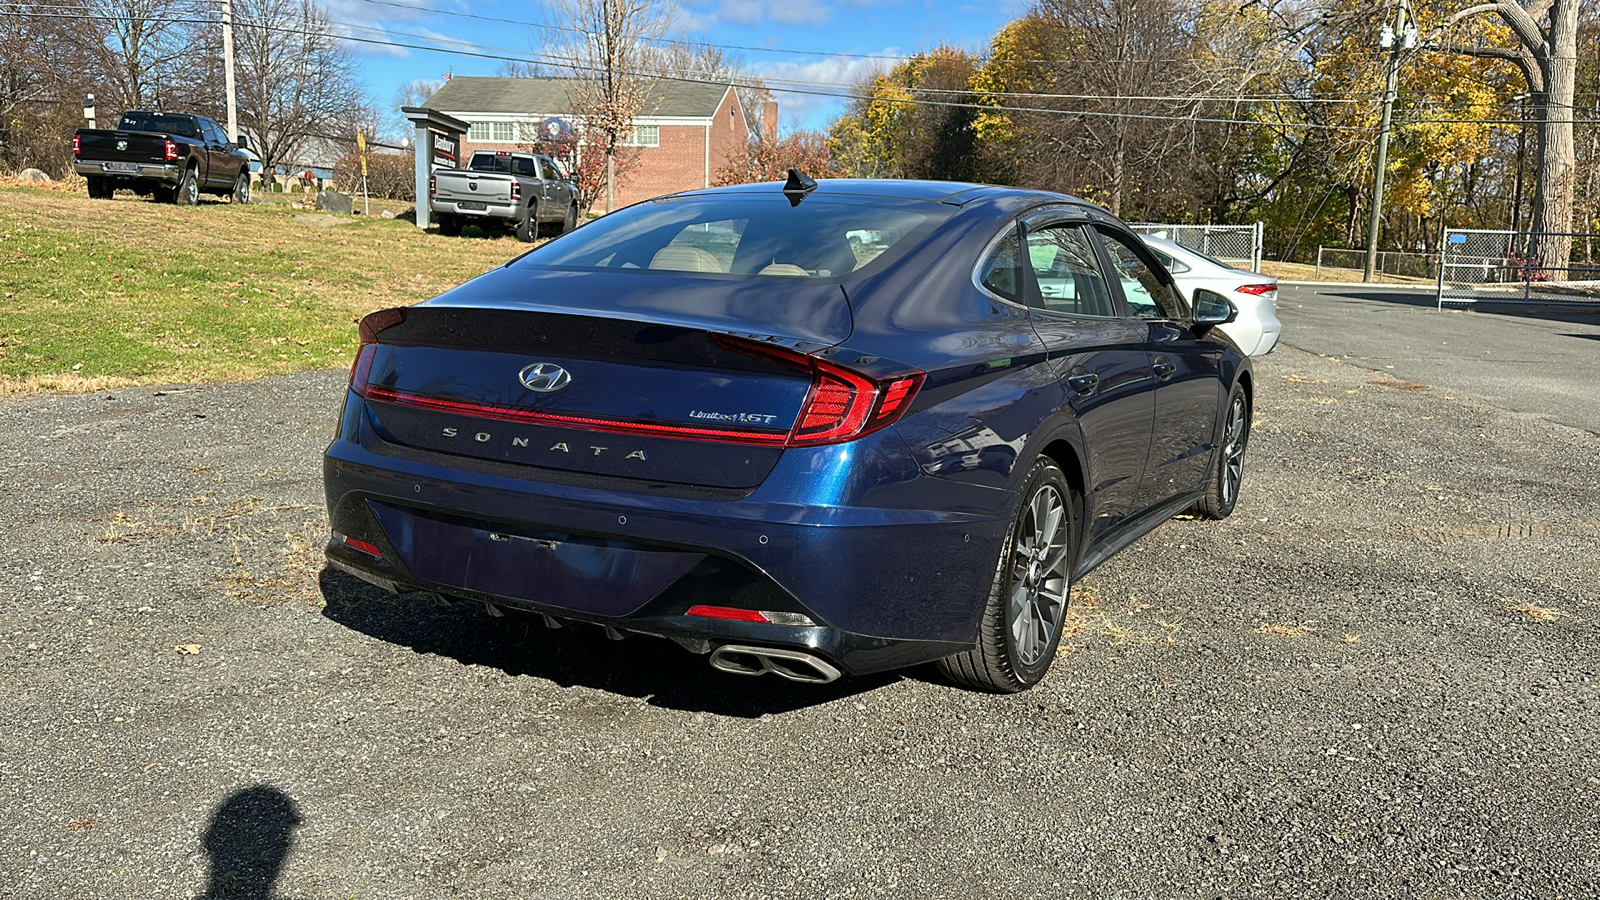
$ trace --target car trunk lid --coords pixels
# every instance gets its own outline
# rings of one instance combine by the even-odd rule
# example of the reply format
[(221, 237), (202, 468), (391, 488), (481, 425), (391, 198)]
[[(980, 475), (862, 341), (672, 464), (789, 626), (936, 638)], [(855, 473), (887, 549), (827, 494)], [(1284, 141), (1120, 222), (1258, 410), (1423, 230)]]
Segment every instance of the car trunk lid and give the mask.
[[(429, 303), (404, 310), (404, 321), (383, 330), (357, 367), (356, 388), (369, 402), (382, 438), (405, 446), (513, 464), (710, 487), (749, 488), (758, 485), (777, 462), (812, 386), (811, 373), (730, 345), (730, 333), (791, 349), (819, 351), (849, 336), (848, 306), (837, 284), (760, 284), (759, 297), (740, 290), (740, 283), (674, 276), (587, 273), (583, 278), (537, 277), (505, 268)], [(762, 320), (772, 333), (752, 336), (744, 327)], [(747, 308), (759, 302), (768, 314), (753, 318)]]

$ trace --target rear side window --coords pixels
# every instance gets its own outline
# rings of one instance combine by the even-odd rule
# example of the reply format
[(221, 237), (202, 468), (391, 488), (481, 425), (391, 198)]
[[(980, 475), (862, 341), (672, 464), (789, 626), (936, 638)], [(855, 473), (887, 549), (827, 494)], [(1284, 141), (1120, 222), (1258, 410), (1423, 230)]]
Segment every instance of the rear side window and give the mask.
[(1093, 251), (1081, 226), (1074, 223), (1060, 223), (1029, 231), (1026, 238), (1027, 258), (1035, 277), (1043, 306), (1049, 311), (1069, 314), (1109, 317), (1115, 315), (1107, 286), (1096, 265)]
[(980, 282), (984, 288), (1004, 299), (1023, 304), (1024, 279), (1021, 264), (1021, 240), (1014, 224), (1003, 239), (995, 246), (980, 272)]
[(533, 160), (528, 158), (513, 158), (513, 171), (515, 175), (529, 177), (537, 177), (536, 174)]
[(880, 268), (916, 245), (950, 214), (951, 208), (934, 203), (875, 197), (810, 195), (795, 207), (778, 191), (765, 196), (748, 193), (663, 198), (618, 211), (524, 255), (517, 264), (580, 270), (647, 270), (738, 278), (839, 279)]

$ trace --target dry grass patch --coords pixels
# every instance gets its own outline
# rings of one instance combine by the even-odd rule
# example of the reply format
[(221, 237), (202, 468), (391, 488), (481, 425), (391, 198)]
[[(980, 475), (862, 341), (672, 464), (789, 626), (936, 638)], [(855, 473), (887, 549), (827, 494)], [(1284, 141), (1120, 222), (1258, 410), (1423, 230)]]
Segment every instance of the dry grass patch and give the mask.
[(1400, 390), (1411, 391), (1423, 391), (1430, 390), (1429, 386), (1419, 383), (1387, 376), (1368, 380), (1368, 384)]
[(1560, 610), (1528, 602), (1512, 603), (1508, 600), (1506, 604), (1508, 609), (1513, 612), (1518, 613), (1530, 620), (1538, 622), (1552, 622), (1569, 614)]
[(1261, 625), (1255, 629), (1255, 633), (1297, 638), (1302, 638), (1321, 631), (1320, 627), (1312, 623), (1300, 624), (1270, 623)]

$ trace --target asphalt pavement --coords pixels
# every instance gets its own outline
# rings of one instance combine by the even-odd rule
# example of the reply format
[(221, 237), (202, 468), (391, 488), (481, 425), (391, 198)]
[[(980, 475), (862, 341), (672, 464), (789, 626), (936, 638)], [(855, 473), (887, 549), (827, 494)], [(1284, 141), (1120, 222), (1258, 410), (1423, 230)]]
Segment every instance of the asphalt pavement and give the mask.
[(1280, 317), (1285, 325), (1285, 344), (1413, 381), (1488, 400), (1505, 409), (1533, 414), (1600, 434), (1600, 307), (1590, 304), (1520, 306), (1502, 303), (1483, 303), (1474, 308), (1458, 305), (1437, 309), (1434, 288), (1363, 285), (1283, 285), (1280, 289)]
[[(1173, 519), (1079, 584), (1065, 650), (1038, 689), (1006, 698), (952, 688), (927, 668), (816, 687), (722, 674), (670, 642), (547, 629), (528, 618), (400, 600), (323, 568), (319, 452), (331, 434), (345, 374), (324, 372), (235, 384), (0, 401), (0, 827), (0, 897), (11, 898), (904, 898), (1579, 898), (1600, 896), (1600, 437), (1469, 393), (1411, 331), (1445, 341), (1467, 328), (1508, 359), (1532, 359), (1572, 327), (1431, 313), (1285, 294), (1290, 344), (1258, 363), (1258, 409), (1238, 511), (1223, 523)], [(1488, 341), (1496, 331), (1526, 336), (1515, 345)]]

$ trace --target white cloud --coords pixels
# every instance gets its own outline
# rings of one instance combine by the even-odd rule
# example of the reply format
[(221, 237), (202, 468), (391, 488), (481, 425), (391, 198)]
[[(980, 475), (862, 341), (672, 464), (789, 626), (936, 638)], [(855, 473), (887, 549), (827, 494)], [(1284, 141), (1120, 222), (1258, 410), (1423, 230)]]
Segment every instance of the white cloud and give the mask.
[(833, 5), (815, 0), (721, 0), (717, 8), (718, 15), (725, 20), (748, 25), (755, 25), (769, 20), (787, 24), (822, 25), (832, 16)]
[[(829, 97), (822, 94), (849, 94), (860, 80), (889, 69), (893, 61), (857, 57), (833, 56), (810, 62), (778, 62), (760, 68), (756, 73), (766, 81), (779, 104), (781, 129), (786, 131), (796, 128), (821, 128), (838, 116), (849, 102), (848, 97)], [(900, 56), (902, 51), (891, 47), (871, 54), (878, 56)]]

